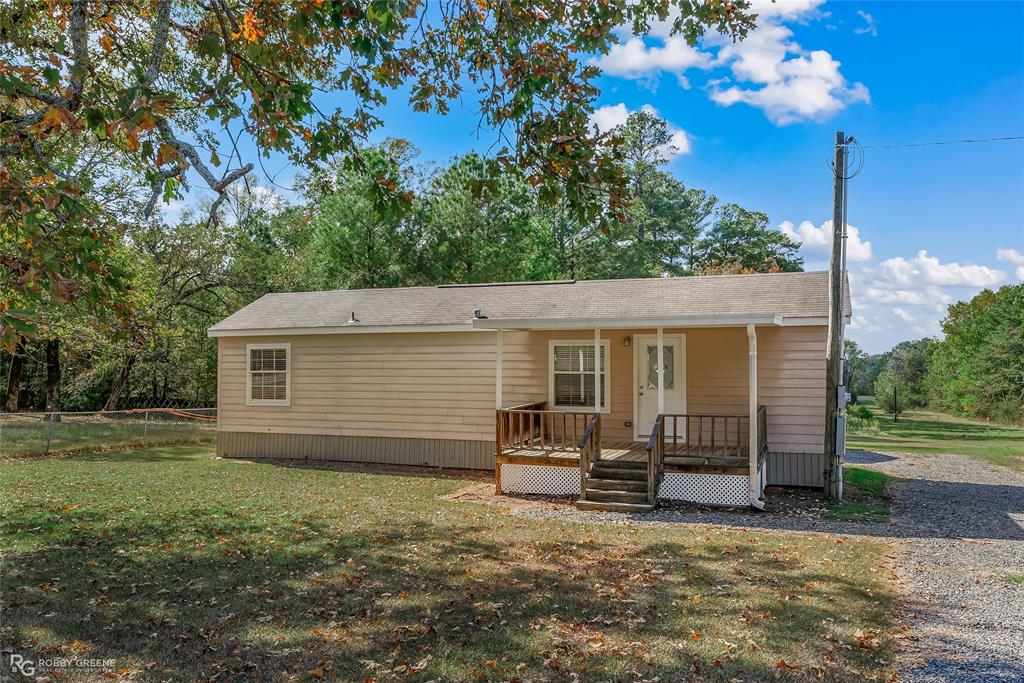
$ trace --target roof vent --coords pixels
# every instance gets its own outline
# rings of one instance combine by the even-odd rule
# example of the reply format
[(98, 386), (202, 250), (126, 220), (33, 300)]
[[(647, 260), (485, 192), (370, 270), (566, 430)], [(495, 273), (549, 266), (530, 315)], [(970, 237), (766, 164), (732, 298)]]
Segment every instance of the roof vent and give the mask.
[(358, 323), (361, 321), (360, 320), (356, 318), (355, 313), (356, 312), (352, 311), (350, 319), (347, 322), (350, 324)]
[(487, 319), (487, 316), (482, 314), (482, 310), (480, 309), (475, 309), (474, 312), (473, 316), (475, 320), (480, 320)]

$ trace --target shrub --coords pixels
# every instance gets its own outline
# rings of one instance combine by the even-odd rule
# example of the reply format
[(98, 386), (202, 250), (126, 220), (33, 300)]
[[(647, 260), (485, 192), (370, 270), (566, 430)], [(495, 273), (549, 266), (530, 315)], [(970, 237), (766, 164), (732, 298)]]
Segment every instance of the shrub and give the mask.
[(873, 413), (866, 405), (859, 404), (851, 407), (849, 412), (851, 417), (855, 417), (864, 420), (873, 420)]

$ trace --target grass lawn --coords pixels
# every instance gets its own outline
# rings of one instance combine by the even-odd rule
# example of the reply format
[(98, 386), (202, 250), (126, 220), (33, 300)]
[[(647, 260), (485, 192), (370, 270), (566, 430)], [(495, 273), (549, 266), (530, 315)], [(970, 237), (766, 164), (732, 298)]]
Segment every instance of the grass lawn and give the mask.
[(859, 467), (846, 465), (844, 469), (843, 486), (843, 503), (826, 502), (825, 517), (829, 519), (858, 522), (889, 522), (889, 506), (885, 490), (888, 477), (880, 472)]
[(873, 425), (851, 426), (847, 438), (847, 448), (877, 451), (899, 451), (925, 453), (953, 453), (967, 455), (1024, 473), (1024, 427), (1007, 426), (952, 416), (944, 413), (922, 409), (911, 410), (905, 413), (895, 422), (872, 405)]
[(292, 467), (216, 460), (209, 447), (195, 445), (0, 463), (0, 528), (2, 532), (3, 650), (31, 655), (117, 658), (115, 678), (138, 680), (573, 680), (761, 680), (842, 681), (887, 680), (892, 673), (896, 611), (885, 544), (870, 540), (707, 527), (559, 522), (518, 517), (490, 506), (439, 499), (471, 482), (462, 476)]
[(18, 457), (62, 453), (89, 452), (100, 450), (112, 450), (178, 443), (212, 442), (215, 438), (215, 424), (172, 419), (162, 414), (146, 422), (142, 414), (115, 412), (109, 414), (89, 413), (63, 415), (60, 422), (45, 422), (41, 413), (0, 413), (0, 457)]

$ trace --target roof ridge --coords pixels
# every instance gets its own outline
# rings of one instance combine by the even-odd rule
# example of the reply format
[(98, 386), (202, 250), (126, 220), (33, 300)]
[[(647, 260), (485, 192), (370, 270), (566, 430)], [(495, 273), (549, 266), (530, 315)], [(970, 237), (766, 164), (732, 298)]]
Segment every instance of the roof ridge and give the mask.
[(498, 286), (520, 286), (622, 282), (672, 281), (683, 280), (727, 279), (772, 276), (825, 275), (828, 271), (816, 270), (814, 271), (796, 271), (761, 273), (740, 273), (668, 276), (662, 277), (653, 276), (647, 277), (585, 279), (574, 279), (465, 283), (441, 283), (434, 285), (415, 285), (396, 287), (371, 287), (306, 290), (291, 292), (268, 292), (264, 296), (304, 294), (325, 294), (337, 292), (362, 292), (449, 289)]

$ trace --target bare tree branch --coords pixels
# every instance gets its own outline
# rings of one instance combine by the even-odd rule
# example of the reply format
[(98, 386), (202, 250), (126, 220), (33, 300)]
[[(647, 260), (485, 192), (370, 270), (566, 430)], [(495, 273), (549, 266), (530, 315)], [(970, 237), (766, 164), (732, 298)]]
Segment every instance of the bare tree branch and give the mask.
[(84, 86), (84, 76), (88, 69), (89, 56), (88, 49), (88, 33), (86, 25), (88, 0), (75, 0), (72, 10), (69, 25), (69, 36), (71, 40), (74, 59), (74, 63), (71, 69), (71, 80), (69, 85), (70, 95), (66, 100), (66, 108), (73, 111), (80, 106), (82, 93)]
[(157, 13), (153, 45), (148, 66), (142, 84), (144, 89), (149, 89), (155, 81), (159, 73), (163, 58), (163, 54), (166, 46), (170, 23), (171, 5), (171, 0), (160, 0)]

